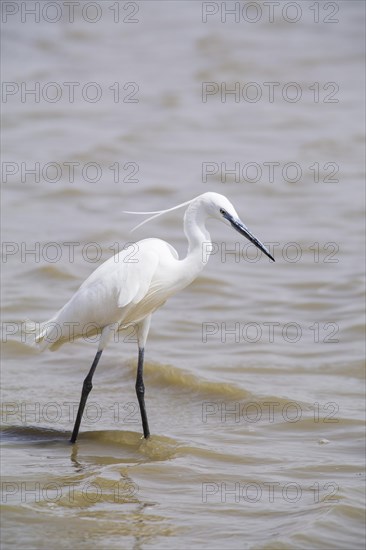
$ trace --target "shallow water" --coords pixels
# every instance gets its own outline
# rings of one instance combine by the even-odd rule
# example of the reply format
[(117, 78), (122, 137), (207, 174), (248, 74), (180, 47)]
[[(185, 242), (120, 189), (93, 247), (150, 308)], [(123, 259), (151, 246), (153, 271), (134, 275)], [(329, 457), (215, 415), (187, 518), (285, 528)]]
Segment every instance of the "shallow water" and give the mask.
[[(221, 3), (210, 3), (218, 11), (203, 22), (203, 3), (153, 2), (121, 3), (120, 23), (113, 23), (113, 3), (100, 2), (101, 20), (91, 23), (94, 12), (76, 13), (72, 24), (64, 10), (60, 21), (51, 24), (52, 8), (36, 22), (20, 10), (3, 23), (3, 80), (9, 84), (3, 104), (3, 211), (2, 518), (3, 548), (167, 548), (294, 549), (364, 548), (364, 198), (364, 45), (364, 3), (334, 2), (319, 6), (319, 23), (315, 22), (317, 2), (301, 2), (301, 18), (283, 1), (272, 23), (265, 9), (256, 24), (245, 20), (256, 16), (241, 2), (242, 14), (222, 22)], [(96, 350), (96, 342), (79, 341), (40, 355), (25, 343), (22, 332), (16, 332), (25, 318), (41, 322), (53, 316), (95, 267), (129, 241), (153, 235), (166, 239), (183, 255), (186, 248), (181, 211), (173, 212), (129, 234), (137, 219), (121, 211), (165, 209), (210, 189), (228, 196), (251, 231), (275, 251), (276, 264), (261, 256), (227, 228), (213, 222), (208, 225), (216, 248), (202, 276), (154, 315), (146, 351), (146, 400), (152, 437), (144, 442), (134, 388), (136, 349), (133, 333), (122, 333), (105, 350), (97, 370), (77, 445), (68, 444), (83, 381)], [(23, 82), (28, 90), (39, 81), (39, 96), (21, 95)], [(202, 100), (203, 82), (219, 90)], [(69, 100), (67, 82), (76, 82), (74, 103)], [(239, 83), (239, 95), (220, 93), (234, 88)], [(57, 102), (48, 100), (56, 90), (62, 94)], [(93, 92), (102, 90), (99, 101), (90, 101)], [(269, 82), (273, 83), (273, 102), (269, 97)]]

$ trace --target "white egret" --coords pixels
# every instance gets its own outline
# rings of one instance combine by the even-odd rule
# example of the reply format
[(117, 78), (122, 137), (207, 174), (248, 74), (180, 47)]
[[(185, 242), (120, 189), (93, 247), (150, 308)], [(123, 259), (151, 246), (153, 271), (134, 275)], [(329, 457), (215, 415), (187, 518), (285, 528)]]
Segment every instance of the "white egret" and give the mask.
[(35, 339), (41, 350), (49, 347), (52, 351), (68, 341), (85, 336), (85, 326), (92, 327), (88, 335), (100, 333), (98, 349), (90, 370), (84, 381), (76, 420), (71, 438), (72, 444), (76, 441), (87, 398), (92, 388), (92, 379), (103, 350), (114, 332), (115, 328), (122, 329), (132, 324), (136, 327), (138, 346), (138, 359), (136, 383), (135, 387), (141, 415), (144, 437), (148, 438), (150, 434), (144, 398), (143, 366), (145, 344), (147, 339), (152, 313), (164, 304), (169, 297), (188, 286), (198, 275), (205, 266), (207, 246), (212, 242), (205, 224), (207, 219), (214, 218), (232, 227), (254, 244), (274, 262), (273, 257), (261, 242), (257, 240), (239, 218), (236, 211), (228, 199), (222, 195), (212, 192), (207, 192), (191, 200), (167, 210), (155, 212), (134, 212), (134, 214), (154, 214), (138, 226), (164, 213), (188, 205), (184, 217), (184, 231), (188, 241), (188, 251), (185, 258), (179, 259), (177, 251), (168, 243), (156, 238), (148, 238), (140, 241), (116, 254), (101, 265), (89, 276), (62, 309), (51, 319), (42, 325), (36, 333)]

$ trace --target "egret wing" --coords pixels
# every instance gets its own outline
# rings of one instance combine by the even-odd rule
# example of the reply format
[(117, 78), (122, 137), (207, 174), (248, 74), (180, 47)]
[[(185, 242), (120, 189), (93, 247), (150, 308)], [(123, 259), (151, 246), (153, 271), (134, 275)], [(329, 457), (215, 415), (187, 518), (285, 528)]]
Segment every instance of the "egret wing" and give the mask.
[(159, 256), (155, 251), (151, 250), (152, 251), (144, 250), (143, 258), (138, 255), (134, 262), (129, 262), (125, 263), (122, 272), (123, 277), (120, 283), (120, 289), (118, 295), (118, 307), (122, 308), (131, 303), (137, 303), (141, 301), (147, 293), (151, 284), (152, 279), (159, 263)]

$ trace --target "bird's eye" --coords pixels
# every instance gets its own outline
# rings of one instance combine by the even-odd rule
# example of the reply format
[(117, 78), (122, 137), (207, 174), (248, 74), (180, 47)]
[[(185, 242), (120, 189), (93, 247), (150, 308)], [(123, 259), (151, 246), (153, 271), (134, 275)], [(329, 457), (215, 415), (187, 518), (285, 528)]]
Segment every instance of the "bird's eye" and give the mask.
[(225, 216), (226, 212), (224, 209), (220, 208), (220, 212), (223, 216), (224, 214)]

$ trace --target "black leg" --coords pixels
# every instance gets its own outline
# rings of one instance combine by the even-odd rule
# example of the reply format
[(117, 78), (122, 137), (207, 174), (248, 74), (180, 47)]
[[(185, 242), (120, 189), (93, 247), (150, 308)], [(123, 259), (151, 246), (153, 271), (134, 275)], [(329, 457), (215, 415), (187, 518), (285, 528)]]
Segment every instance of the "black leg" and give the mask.
[(144, 348), (139, 348), (138, 362), (136, 382), (135, 388), (140, 408), (144, 437), (147, 439), (150, 435), (145, 405), (144, 398), (145, 389), (143, 381), (143, 370), (144, 352)]
[(70, 442), (75, 443), (78, 435), (79, 429), (85, 406), (88, 396), (92, 388), (92, 379), (96, 368), (103, 350), (99, 350), (96, 355), (90, 370), (84, 381), (81, 396), (80, 402), (77, 415), (72, 435)]

